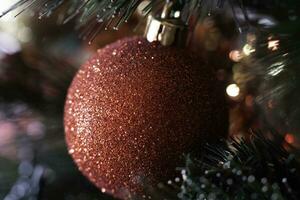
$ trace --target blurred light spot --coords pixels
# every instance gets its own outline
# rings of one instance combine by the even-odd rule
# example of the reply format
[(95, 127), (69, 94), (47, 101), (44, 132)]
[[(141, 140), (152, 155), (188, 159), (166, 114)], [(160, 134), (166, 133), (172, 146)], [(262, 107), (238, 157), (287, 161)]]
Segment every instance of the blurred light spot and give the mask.
[(14, 188), (16, 194), (20, 197), (24, 197), (26, 193), (26, 185), (25, 187), (24, 183), (19, 183), (21, 184), (17, 184)]
[(285, 178), (282, 178), (282, 183), (287, 183), (287, 178), (283, 177)]
[(180, 11), (176, 11), (174, 14), (174, 18), (179, 18), (181, 14)]
[(242, 58), (241, 52), (237, 50), (233, 50), (229, 53), (229, 57), (232, 61), (237, 62), (241, 60)]
[(259, 20), (258, 23), (258, 24), (266, 26), (273, 26), (277, 24), (271, 19), (265, 18), (263, 18)]
[(23, 176), (29, 176), (31, 175), (33, 171), (33, 167), (31, 163), (27, 161), (22, 162), (19, 166), (19, 174)]
[(249, 175), (247, 179), (249, 183), (253, 183), (255, 180), (255, 176), (254, 175), (250, 175), (250, 177)]
[(39, 138), (43, 136), (44, 134), (45, 128), (43, 124), (39, 121), (33, 121), (29, 123), (26, 128), (27, 134), (30, 136), (37, 137)]
[(248, 56), (252, 53), (256, 51), (255, 50), (251, 45), (247, 44), (243, 47), (243, 53), (247, 56)]
[[(5, 12), (19, 0), (3, 0), (1, 2), (0, 11), (0, 15), (1, 17), (4, 13)], [(8, 13), (8, 14), (4, 16), (1, 18), (0, 19), (2, 21), (6, 21), (10, 19), (15, 18), (12, 13)]]
[(74, 149), (70, 149), (68, 152), (70, 153), (68, 154), (72, 154), (76, 151)]
[(283, 62), (277, 62), (273, 64), (270, 66), (270, 71), (267, 73), (272, 76), (276, 76), (277, 75), (283, 71), (284, 67), (285, 66)]
[(0, 121), (0, 146), (7, 144), (13, 141), (17, 133), (17, 128), (14, 124), (10, 122)]
[(285, 135), (285, 141), (289, 144), (293, 144), (295, 142), (295, 138), (292, 134), (288, 133)]
[(231, 84), (227, 86), (226, 91), (227, 95), (231, 97), (237, 97), (240, 93), (240, 88), (235, 84)]
[(25, 26), (19, 30), (17, 34), (18, 39), (22, 42), (25, 43), (30, 41), (32, 37), (32, 33), (31, 29)]
[(273, 51), (278, 50), (279, 46), (279, 40), (270, 40), (268, 43), (268, 49), (272, 50)]
[(21, 46), (17, 39), (10, 35), (6, 33), (2, 32), (0, 32), (0, 55), (1, 53), (1, 52), (7, 54), (13, 54), (21, 50)]

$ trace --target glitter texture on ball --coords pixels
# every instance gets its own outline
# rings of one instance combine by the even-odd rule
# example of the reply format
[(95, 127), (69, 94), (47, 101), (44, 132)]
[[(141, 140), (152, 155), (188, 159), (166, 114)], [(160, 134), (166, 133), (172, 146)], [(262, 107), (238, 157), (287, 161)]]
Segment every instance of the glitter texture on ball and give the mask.
[(165, 47), (156, 42), (150, 43), (140, 37), (133, 37), (120, 40), (101, 49), (80, 68), (69, 89), (66, 101), (64, 119), (67, 145), (70, 153), (81, 172), (102, 191), (107, 192), (118, 198), (127, 199), (133, 196), (143, 194), (143, 183), (154, 184), (168, 180), (177, 174), (176, 167), (182, 166), (184, 160), (182, 154), (200, 150), (203, 143), (226, 136), (227, 130), (227, 109), (223, 95), (218, 92), (216, 79), (211, 68), (201, 60), (185, 50), (178, 49), (174, 47)]

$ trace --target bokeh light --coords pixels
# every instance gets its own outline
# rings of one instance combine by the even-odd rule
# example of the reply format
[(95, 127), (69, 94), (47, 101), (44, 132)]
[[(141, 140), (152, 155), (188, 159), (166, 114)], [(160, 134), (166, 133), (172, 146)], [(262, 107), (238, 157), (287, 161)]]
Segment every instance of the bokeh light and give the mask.
[(226, 91), (227, 95), (231, 97), (238, 97), (240, 93), (240, 88), (235, 84), (231, 84), (227, 86)]
[(293, 134), (288, 133), (284, 136), (286, 137), (284, 138), (287, 143), (289, 144), (293, 144), (295, 142), (295, 138)]

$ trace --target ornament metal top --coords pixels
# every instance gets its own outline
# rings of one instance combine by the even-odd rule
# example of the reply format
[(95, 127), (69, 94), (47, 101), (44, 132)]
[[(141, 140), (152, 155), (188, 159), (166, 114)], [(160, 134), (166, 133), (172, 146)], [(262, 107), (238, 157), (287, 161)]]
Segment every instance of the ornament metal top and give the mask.
[(145, 31), (144, 36), (149, 42), (158, 41), (165, 46), (173, 46), (182, 47), (186, 46), (188, 37), (188, 27), (181, 18), (182, 12), (182, 7), (178, 6), (174, 1), (167, 1), (159, 15), (154, 11), (148, 16), (147, 25)]

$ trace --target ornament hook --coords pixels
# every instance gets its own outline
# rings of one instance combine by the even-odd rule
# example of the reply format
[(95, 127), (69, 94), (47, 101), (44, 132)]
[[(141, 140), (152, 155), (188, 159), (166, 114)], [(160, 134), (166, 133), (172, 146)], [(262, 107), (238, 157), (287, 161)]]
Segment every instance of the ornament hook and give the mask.
[(181, 19), (182, 7), (178, 6), (174, 1), (167, 0), (159, 16), (156, 15), (155, 12), (151, 13), (148, 17), (147, 25), (145, 31), (144, 35), (149, 42), (158, 41), (165, 46), (179, 46), (181, 47), (186, 45), (188, 36), (188, 27)]

